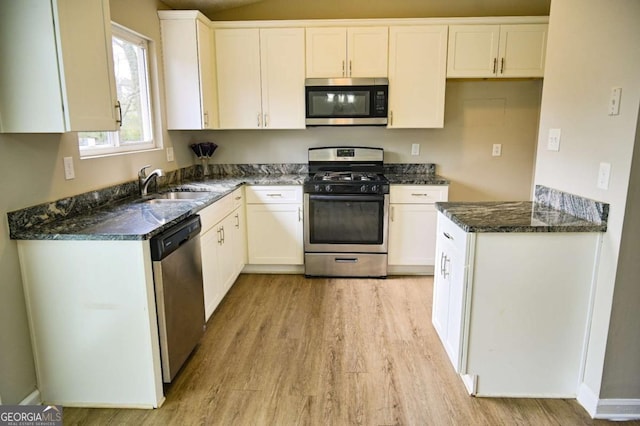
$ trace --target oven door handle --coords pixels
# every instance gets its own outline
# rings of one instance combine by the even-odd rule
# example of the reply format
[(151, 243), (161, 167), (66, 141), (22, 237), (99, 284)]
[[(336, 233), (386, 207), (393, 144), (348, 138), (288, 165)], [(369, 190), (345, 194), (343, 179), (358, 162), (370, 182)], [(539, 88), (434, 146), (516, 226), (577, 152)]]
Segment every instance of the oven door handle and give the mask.
[(312, 201), (316, 200), (319, 201), (384, 201), (384, 195), (372, 195), (350, 194), (333, 195), (329, 195), (309, 194), (309, 200)]

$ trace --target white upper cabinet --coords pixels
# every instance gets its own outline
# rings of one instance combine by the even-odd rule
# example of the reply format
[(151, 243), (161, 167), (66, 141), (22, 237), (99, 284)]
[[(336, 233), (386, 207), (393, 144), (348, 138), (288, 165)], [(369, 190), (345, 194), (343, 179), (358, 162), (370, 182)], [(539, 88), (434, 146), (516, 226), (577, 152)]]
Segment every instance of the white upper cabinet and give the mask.
[(447, 77), (479, 78), (488, 77), (510, 78), (519, 77), (543, 77), (544, 69), (548, 24), (515, 24), (513, 25), (449, 25), (449, 36)]
[(306, 29), (306, 76), (310, 78), (372, 77), (387, 77), (388, 49), (388, 27), (384, 26), (380, 27), (372, 27), (314, 27)]
[(283, 129), (304, 128), (304, 28), (287, 28), (253, 29), (216, 29), (215, 37), (220, 129)]
[(27, 133), (79, 131), (117, 131), (116, 91), (113, 64), (109, 0), (23, 0), (18, 1), (0, 1), (0, 55), (3, 59), (0, 75), (0, 131), (10, 133)]
[(444, 124), (444, 110), (446, 79), (447, 25), (426, 25), (424, 26), (405, 26), (389, 27), (389, 128), (441, 128)]
[(164, 66), (167, 117), (167, 126), (168, 130), (179, 129), (198, 130), (196, 129), (213, 129), (218, 127), (217, 112), (217, 101), (213, 38), (213, 30), (208, 19), (198, 11), (158, 11), (161, 25)]

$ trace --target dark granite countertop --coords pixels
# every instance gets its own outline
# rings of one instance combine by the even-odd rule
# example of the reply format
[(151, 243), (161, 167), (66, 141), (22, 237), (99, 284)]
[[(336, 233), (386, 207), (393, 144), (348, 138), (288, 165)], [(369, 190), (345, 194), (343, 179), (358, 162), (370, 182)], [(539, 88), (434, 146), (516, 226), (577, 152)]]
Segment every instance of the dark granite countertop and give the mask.
[(435, 208), (467, 232), (491, 232), (496, 233), (517, 232), (606, 232), (606, 222), (600, 223), (583, 219), (540, 203), (525, 201), (518, 202), (437, 202)]
[(204, 193), (202, 198), (181, 200), (177, 202), (147, 202), (154, 197), (129, 197), (96, 209), (88, 208), (81, 214), (63, 218), (35, 226), (11, 227), (11, 238), (19, 240), (146, 240), (158, 234), (168, 227), (181, 221), (225, 196), (243, 184), (252, 185), (297, 185), (303, 183), (306, 174), (260, 174), (237, 177), (215, 177), (204, 180), (192, 181), (170, 186), (161, 192), (174, 191), (195, 191)]

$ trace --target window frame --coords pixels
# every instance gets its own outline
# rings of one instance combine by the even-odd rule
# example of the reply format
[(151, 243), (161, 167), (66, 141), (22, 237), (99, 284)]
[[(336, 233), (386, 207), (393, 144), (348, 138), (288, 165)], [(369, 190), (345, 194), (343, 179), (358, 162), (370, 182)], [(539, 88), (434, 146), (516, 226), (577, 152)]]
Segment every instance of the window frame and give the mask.
[[(148, 109), (148, 119), (143, 117), (143, 122), (148, 121), (147, 125), (150, 135), (150, 139), (144, 143), (130, 144), (120, 144), (119, 130), (106, 132), (110, 145), (97, 148), (80, 147), (80, 141), (82, 133), (92, 133), (90, 132), (78, 132), (77, 137), (80, 159), (87, 159), (99, 157), (125, 154), (162, 149), (162, 131), (158, 105), (157, 66), (155, 47), (153, 40), (131, 29), (112, 21), (111, 26), (112, 31), (111, 35), (113, 44), (113, 38), (117, 38), (142, 47), (144, 54), (144, 62), (146, 70), (145, 82), (146, 96), (142, 101)], [(115, 68), (115, 57), (113, 61)]]

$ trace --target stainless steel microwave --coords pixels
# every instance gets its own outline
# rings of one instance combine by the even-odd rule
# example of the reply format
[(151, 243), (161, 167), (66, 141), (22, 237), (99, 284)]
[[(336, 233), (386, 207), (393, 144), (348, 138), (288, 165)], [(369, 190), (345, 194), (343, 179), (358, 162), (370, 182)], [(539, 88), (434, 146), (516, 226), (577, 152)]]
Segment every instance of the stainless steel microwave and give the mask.
[(342, 125), (363, 126), (367, 125), (382, 126), (387, 125), (388, 119), (388, 78), (338, 78), (322, 79), (314, 78), (305, 80), (306, 112), (306, 126), (327, 126)]

